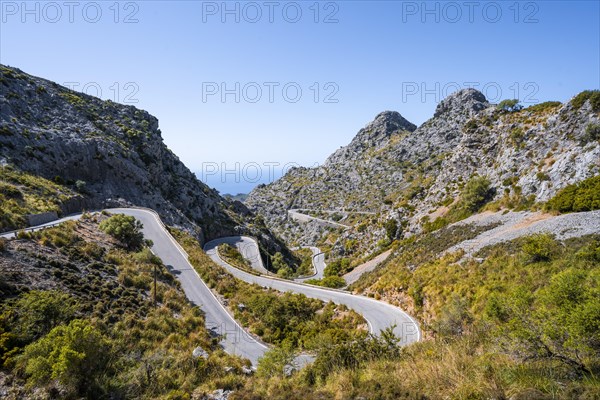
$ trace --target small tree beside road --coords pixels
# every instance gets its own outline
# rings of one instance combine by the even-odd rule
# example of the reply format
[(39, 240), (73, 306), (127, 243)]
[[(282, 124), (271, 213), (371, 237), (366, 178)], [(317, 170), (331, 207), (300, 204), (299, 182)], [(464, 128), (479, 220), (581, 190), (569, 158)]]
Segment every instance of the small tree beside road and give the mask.
[(144, 237), (142, 232), (143, 224), (132, 216), (127, 216), (123, 214), (117, 214), (101, 222), (99, 227), (103, 231), (121, 242), (121, 244), (129, 250), (138, 250), (144, 245)]

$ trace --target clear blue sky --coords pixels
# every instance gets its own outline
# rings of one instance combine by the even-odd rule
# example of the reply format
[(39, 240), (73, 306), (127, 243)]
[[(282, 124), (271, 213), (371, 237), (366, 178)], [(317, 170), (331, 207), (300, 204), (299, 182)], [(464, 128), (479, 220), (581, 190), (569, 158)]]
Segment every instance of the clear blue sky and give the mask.
[[(1, 0), (0, 62), (60, 83), (78, 82), (80, 91), (86, 83), (90, 95), (99, 87), (103, 97), (134, 104), (158, 117), (165, 142), (194, 171), (222, 192), (248, 191), (255, 183), (256, 165), (276, 163), (275, 170), (289, 163), (310, 166), (322, 163), (331, 152), (350, 141), (357, 131), (382, 110), (395, 110), (418, 125), (431, 116), (438, 101), (459, 86), (478, 86), (492, 101), (519, 96), (526, 104), (550, 100), (565, 101), (582, 90), (600, 88), (600, 9), (598, 1), (449, 2), (363, 1), (316, 2), (226, 2), (203, 2), (199, 1), (77, 2), (71, 7), (62, 2), (26, 2)], [(240, 162), (239, 185), (233, 172), (221, 179), (224, 171), (212, 173), (223, 166), (231, 171)], [(231, 90), (222, 102), (220, 84)], [(303, 95), (294, 103), (298, 86)], [(257, 102), (257, 87), (263, 94)], [(235, 102), (237, 81), (239, 102)], [(265, 172), (260, 181), (269, 179)]]

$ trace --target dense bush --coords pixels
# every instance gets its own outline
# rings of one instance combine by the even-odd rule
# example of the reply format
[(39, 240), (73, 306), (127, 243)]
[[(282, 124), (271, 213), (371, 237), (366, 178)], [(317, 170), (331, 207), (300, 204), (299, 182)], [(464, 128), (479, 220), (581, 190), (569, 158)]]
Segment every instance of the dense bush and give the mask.
[(597, 271), (570, 267), (550, 277), (549, 284), (536, 293), (530, 291), (525, 287), (517, 287), (501, 299), (500, 306), (503, 310), (503, 316), (498, 333), (506, 350), (523, 360), (556, 360), (564, 364), (578, 374), (591, 373), (591, 369), (598, 366), (598, 356), (600, 349), (600, 276)]
[(571, 103), (575, 109), (580, 109), (589, 99), (593, 112), (600, 112), (600, 90), (587, 90), (580, 93), (574, 97)]
[(144, 237), (142, 231), (143, 226), (141, 222), (137, 220), (132, 216), (128, 216), (121, 214), (117, 214), (101, 222), (99, 228), (106, 233), (112, 236), (121, 242), (127, 249), (132, 250), (140, 249), (144, 242)]
[(311, 284), (319, 286), (327, 287), (332, 288), (341, 288), (346, 286), (346, 282), (342, 277), (334, 275), (330, 275), (332, 276), (327, 276), (321, 279), (310, 279), (306, 281), (307, 284)]
[(398, 236), (398, 223), (396, 219), (388, 219), (384, 224), (384, 229), (385, 227), (387, 237), (391, 240), (395, 240)]
[(519, 104), (519, 100), (517, 99), (506, 99), (502, 101), (497, 105), (497, 109), (502, 111), (509, 112), (515, 112), (520, 110), (524, 107), (523, 106)]
[(104, 374), (109, 357), (109, 342), (101, 333), (87, 321), (81, 320), (74, 320), (68, 325), (61, 325), (51, 330), (48, 335), (26, 347), (20, 361), (24, 364), (29, 383), (33, 385), (45, 385), (55, 380), (59, 383), (72, 395), (80, 395), (97, 393), (99, 384), (98, 379)]
[(459, 206), (471, 212), (476, 212), (493, 197), (494, 191), (490, 186), (490, 182), (486, 177), (474, 176), (466, 184), (462, 192)]
[(13, 334), (19, 343), (28, 343), (38, 339), (60, 324), (66, 323), (74, 317), (76, 311), (76, 307), (72, 299), (69, 295), (55, 291), (43, 291), (33, 290), (22, 295), (3, 317), (11, 324)]
[(218, 249), (219, 255), (227, 262), (232, 265), (240, 269), (248, 271), (252, 271), (252, 269), (249, 261), (245, 259), (239, 251), (234, 247), (226, 243), (224, 243), (220, 245), (219, 244)]
[(349, 272), (350, 264), (351, 259), (347, 258), (342, 258), (327, 263), (327, 264), (324, 270), (324, 276), (326, 277), (331, 276), (342, 275)]
[(523, 239), (522, 251), (527, 257), (527, 262), (538, 262), (549, 261), (556, 250), (558, 244), (550, 234), (535, 234)]
[(296, 272), (298, 276), (302, 276), (311, 275), (315, 273), (312, 261), (313, 257), (312, 251), (308, 248), (300, 248), (294, 252), (297, 258), (301, 260), (301, 262)]
[(588, 211), (600, 209), (600, 175), (595, 176), (574, 184), (569, 185), (562, 189), (551, 199), (546, 203), (546, 209), (563, 213)]
[(380, 337), (369, 335), (355, 340), (328, 346), (322, 349), (319, 353), (314, 363), (308, 367), (307, 375), (311, 376), (311, 380), (325, 380), (328, 376), (336, 371), (344, 369), (356, 369), (371, 361), (380, 360), (389, 360), (397, 358), (400, 354), (399, 341), (401, 340), (393, 334), (393, 326), (381, 332)]
[(477, 212), (495, 196), (495, 189), (490, 187), (490, 181), (486, 177), (476, 176), (471, 177), (462, 190), (458, 201), (450, 207), (448, 213), (435, 219), (434, 221), (430, 221), (427, 215), (422, 221), (423, 232), (427, 234), (445, 227), (450, 224), (464, 219)]

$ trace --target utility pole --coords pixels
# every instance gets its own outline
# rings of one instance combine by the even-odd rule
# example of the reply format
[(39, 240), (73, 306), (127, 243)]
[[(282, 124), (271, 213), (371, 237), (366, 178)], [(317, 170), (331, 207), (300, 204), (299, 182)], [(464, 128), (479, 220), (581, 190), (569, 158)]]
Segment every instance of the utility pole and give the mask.
[(154, 308), (156, 308), (157, 304), (157, 267), (155, 263), (154, 266), (154, 293), (153, 297), (154, 301)]

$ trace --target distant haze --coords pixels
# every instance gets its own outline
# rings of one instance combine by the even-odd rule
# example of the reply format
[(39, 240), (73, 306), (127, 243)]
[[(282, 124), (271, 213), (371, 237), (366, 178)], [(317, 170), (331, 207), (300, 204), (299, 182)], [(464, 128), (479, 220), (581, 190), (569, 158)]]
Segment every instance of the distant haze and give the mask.
[(260, 170), (254, 167), (243, 168), (227, 167), (232, 169), (219, 168), (215, 170), (207, 168), (203, 171), (194, 171), (199, 180), (211, 187), (219, 191), (221, 195), (228, 194), (235, 195), (240, 193), (247, 194), (251, 192), (253, 188), (260, 184), (268, 184), (281, 177), (288, 168), (284, 170), (281, 168), (270, 168), (264, 167)]

